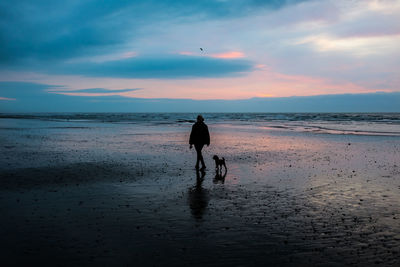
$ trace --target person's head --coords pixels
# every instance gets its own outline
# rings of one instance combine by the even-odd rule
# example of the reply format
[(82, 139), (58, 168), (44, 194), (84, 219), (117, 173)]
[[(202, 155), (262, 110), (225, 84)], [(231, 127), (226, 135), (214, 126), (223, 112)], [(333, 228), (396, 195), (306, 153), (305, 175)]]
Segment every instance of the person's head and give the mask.
[(197, 117), (197, 121), (199, 122), (203, 122), (204, 120), (203, 116), (199, 114)]

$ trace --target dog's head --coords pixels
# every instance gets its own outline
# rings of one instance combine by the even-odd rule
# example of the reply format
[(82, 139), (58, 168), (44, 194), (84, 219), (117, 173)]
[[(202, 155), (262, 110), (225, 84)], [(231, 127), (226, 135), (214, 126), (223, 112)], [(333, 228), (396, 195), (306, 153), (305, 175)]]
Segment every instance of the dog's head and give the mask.
[(213, 160), (217, 161), (218, 159), (219, 161), (219, 157), (216, 155), (214, 155), (213, 158)]

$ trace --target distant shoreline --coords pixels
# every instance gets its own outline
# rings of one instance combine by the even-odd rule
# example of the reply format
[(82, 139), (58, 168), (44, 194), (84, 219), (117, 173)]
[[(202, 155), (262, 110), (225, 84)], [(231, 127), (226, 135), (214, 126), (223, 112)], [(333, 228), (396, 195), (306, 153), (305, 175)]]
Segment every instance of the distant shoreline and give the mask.
[[(271, 130), (278, 129), (299, 132), (307, 132), (327, 134), (354, 135), (400, 136), (400, 113), (203, 113), (209, 123), (230, 125), (236, 127), (245, 124), (250, 124), (256, 127), (267, 128)], [(85, 113), (78, 113), (34, 113), (27, 114), (13, 113), (8, 114), (0, 113), (0, 120), (15, 119), (43, 120), (44, 121), (66, 123), (66, 127), (82, 127), (82, 124), (89, 123), (112, 123), (116, 124), (171, 125), (187, 125), (193, 123), (196, 113)]]

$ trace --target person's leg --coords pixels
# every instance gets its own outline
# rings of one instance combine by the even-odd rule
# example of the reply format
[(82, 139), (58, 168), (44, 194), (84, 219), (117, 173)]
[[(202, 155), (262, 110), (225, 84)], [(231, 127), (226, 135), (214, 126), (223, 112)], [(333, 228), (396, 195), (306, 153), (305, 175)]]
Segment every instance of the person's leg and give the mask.
[(201, 152), (204, 145), (195, 145), (195, 147), (197, 154), (196, 168), (200, 167), (199, 166), (199, 162), (201, 162), (202, 166), (202, 168), (205, 168), (206, 167), (204, 161), (203, 157)]
[(197, 157), (196, 162), (195, 168), (198, 169), (199, 169), (199, 164), (200, 158), (199, 153), (200, 153), (198, 149), (196, 148)]
[(200, 155), (199, 155), (201, 152), (199, 149), (198, 145), (193, 145), (195, 146), (196, 154), (197, 155), (195, 168), (198, 169), (199, 167)]
[(203, 159), (203, 157), (200, 149), (200, 159), (202, 166), (203, 169), (207, 168), (206, 167)]

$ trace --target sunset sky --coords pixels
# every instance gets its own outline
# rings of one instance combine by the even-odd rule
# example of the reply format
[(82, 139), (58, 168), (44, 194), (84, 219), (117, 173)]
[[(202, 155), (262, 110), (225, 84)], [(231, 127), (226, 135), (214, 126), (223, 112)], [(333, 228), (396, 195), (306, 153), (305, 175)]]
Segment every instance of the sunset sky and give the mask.
[(264, 1), (256, 0), (222, 0), (108, 1), (80, 0), (60, 1), (56, 0), (18, 1), (2, 0), (0, 5), (0, 103), (8, 111), (33, 99), (30, 112), (54, 98), (77, 103), (88, 100), (101, 102), (127, 100), (134, 98), (161, 98), (207, 100), (233, 100), (255, 98), (277, 98), (299, 96), (387, 93), (397, 95), (400, 91), (400, 0), (309, 0)]

